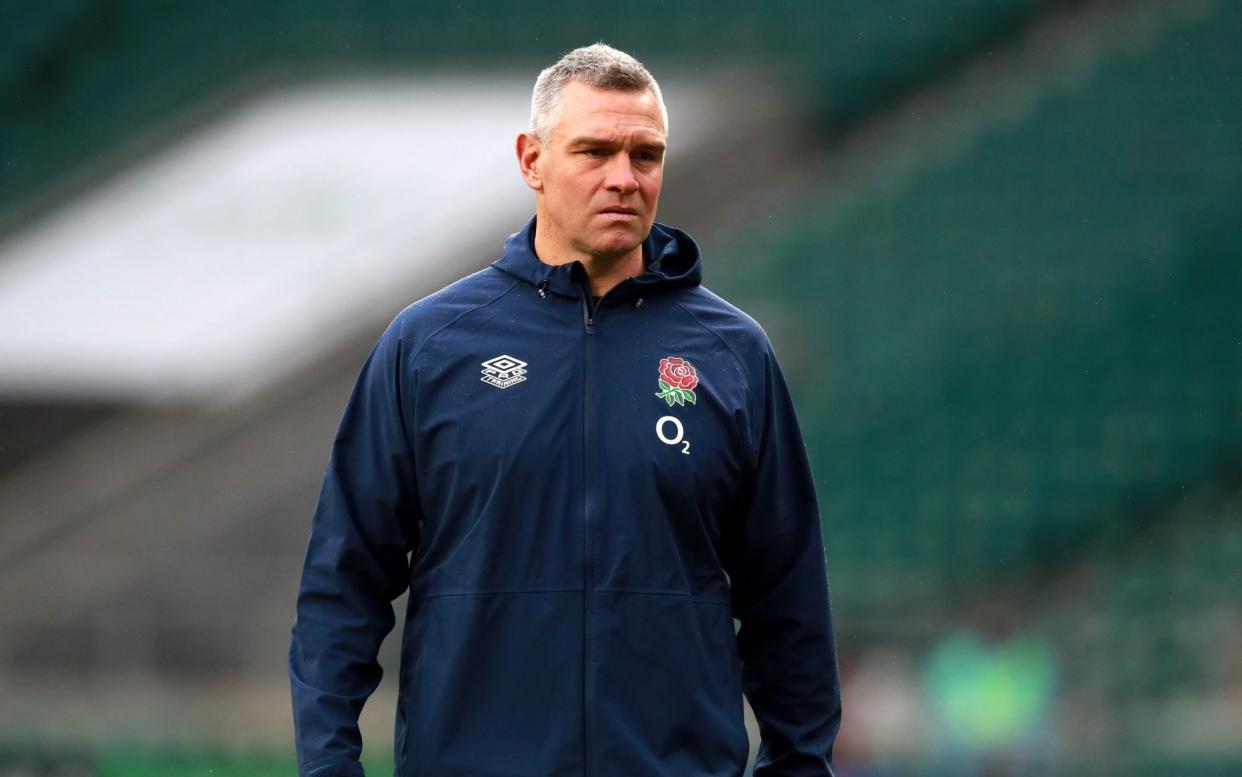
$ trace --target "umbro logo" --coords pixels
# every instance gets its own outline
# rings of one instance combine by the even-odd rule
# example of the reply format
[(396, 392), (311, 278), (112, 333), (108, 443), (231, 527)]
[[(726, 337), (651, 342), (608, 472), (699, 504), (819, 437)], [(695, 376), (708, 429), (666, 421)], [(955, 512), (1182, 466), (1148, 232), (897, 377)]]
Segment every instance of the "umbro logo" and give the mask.
[(507, 388), (526, 380), (525, 376), (527, 363), (510, 355), (500, 355), (487, 360), (481, 363), (483, 367), (481, 381), (501, 389)]

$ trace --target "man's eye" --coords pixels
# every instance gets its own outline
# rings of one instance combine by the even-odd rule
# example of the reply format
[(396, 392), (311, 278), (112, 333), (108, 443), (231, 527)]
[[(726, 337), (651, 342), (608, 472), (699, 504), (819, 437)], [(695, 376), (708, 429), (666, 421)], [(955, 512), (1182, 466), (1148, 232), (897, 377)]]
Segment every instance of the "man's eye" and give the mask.
[(603, 150), (595, 148), (585, 149), (584, 153), (590, 156), (599, 156), (603, 154)]

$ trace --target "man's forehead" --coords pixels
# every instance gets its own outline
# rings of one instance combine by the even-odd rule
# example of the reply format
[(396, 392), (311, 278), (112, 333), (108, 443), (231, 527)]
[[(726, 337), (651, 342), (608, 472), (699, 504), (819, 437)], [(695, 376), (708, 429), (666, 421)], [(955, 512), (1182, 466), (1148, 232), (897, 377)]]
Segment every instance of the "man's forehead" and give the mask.
[(564, 86), (559, 99), (559, 124), (574, 125), (574, 135), (579, 127), (592, 126), (598, 128), (623, 126), (663, 134), (665, 129), (658, 99), (651, 90), (600, 89), (572, 80)]

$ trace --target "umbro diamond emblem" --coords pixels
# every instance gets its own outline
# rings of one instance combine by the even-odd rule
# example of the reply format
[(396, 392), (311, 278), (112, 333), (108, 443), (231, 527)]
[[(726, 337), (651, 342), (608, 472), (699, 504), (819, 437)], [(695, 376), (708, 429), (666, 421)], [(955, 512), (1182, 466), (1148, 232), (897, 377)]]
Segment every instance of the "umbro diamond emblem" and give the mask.
[(525, 376), (527, 363), (510, 355), (499, 355), (481, 363), (483, 367), (481, 381), (501, 389), (507, 388), (526, 380)]

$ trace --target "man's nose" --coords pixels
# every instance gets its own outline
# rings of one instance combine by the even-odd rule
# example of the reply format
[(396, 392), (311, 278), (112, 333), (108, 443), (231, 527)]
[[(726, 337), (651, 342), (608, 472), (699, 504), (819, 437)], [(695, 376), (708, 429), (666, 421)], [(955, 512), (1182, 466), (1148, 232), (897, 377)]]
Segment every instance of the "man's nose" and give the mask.
[(638, 185), (628, 154), (615, 154), (609, 165), (608, 176), (606, 180), (606, 188), (628, 194), (637, 191)]

